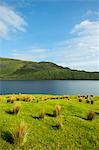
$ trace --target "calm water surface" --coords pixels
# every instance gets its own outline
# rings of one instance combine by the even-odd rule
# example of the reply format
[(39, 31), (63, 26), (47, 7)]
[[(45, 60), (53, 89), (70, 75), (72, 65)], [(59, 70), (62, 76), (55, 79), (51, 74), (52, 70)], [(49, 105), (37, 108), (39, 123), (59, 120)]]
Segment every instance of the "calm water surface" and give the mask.
[(81, 95), (85, 94), (84, 95), (88, 94), (99, 95), (99, 80), (68, 80), (38, 80), (39, 81), (35, 80), (37, 81), (0, 81), (0, 94), (4, 94), (17, 93), (29, 93), (48, 94), (65, 95)]

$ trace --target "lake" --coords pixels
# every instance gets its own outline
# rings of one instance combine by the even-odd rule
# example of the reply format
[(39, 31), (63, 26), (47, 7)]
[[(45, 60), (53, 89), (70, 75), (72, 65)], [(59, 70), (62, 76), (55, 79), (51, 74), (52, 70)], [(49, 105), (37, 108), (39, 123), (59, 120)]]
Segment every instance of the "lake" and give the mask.
[(99, 95), (99, 80), (34, 80), (36, 81), (32, 80), (34, 81), (0, 81), (0, 94), (4, 94), (17, 93), (30, 93), (43, 94), (47, 94), (64, 95), (88, 95), (92, 94), (95, 95)]

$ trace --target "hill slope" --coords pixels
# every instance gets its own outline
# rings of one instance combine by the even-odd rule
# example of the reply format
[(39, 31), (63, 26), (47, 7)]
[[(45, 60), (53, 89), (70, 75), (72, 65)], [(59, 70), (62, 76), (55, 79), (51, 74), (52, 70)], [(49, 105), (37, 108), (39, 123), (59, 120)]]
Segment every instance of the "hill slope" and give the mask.
[(50, 62), (39, 62), (25, 61), (13, 59), (5, 58), (0, 58), (0, 79), (3, 80), (13, 80), (26, 80), (45, 79), (53, 80), (62, 79), (99, 79), (99, 72), (88, 72), (82, 71), (72, 70), (68, 68), (62, 67)]

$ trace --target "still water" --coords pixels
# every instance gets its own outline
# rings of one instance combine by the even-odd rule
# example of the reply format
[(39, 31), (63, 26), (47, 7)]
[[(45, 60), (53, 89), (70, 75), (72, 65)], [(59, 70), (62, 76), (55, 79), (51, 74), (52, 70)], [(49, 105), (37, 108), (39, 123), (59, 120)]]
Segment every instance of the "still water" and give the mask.
[(86, 95), (88, 94), (99, 95), (99, 80), (37, 80), (35, 81), (0, 81), (0, 94), (4, 94), (17, 93), (27, 93), (44, 94), (48, 94), (65, 95)]

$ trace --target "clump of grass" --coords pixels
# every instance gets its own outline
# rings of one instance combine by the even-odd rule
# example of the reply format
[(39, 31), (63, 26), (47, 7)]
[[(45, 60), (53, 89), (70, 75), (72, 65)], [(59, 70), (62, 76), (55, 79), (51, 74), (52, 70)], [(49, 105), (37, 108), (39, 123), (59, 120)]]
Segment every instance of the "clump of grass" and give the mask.
[(2, 101), (2, 98), (0, 96), (0, 101)]
[(44, 119), (45, 115), (45, 111), (46, 110), (42, 109), (39, 115), (40, 120), (41, 119)]
[(21, 97), (22, 101), (29, 102), (31, 102), (33, 99), (33, 97), (28, 95), (24, 96)]
[(21, 108), (21, 105), (20, 104), (16, 104), (13, 108), (12, 113), (14, 114), (18, 114)]
[(56, 117), (60, 115), (61, 110), (61, 106), (60, 105), (56, 105), (55, 108), (55, 110), (53, 112), (53, 116)]
[(9, 98), (8, 96), (7, 103), (14, 103), (15, 99), (15, 97), (14, 96), (10, 96)]
[(24, 145), (25, 141), (26, 143), (27, 130), (27, 125), (23, 120), (19, 125), (14, 135), (14, 138), (17, 144), (22, 145)]
[(21, 97), (20, 95), (17, 95), (16, 98), (17, 101), (20, 101)]
[(87, 103), (91, 102), (87, 99), (86, 102)]
[(93, 120), (95, 116), (95, 112), (92, 111), (88, 113), (87, 116), (87, 120)]
[(57, 122), (56, 123), (56, 128), (59, 129), (63, 127), (63, 124), (59, 121)]
[(94, 104), (94, 102), (95, 101), (91, 100), (91, 104)]
[(79, 102), (82, 102), (82, 100), (83, 99), (79, 98)]

